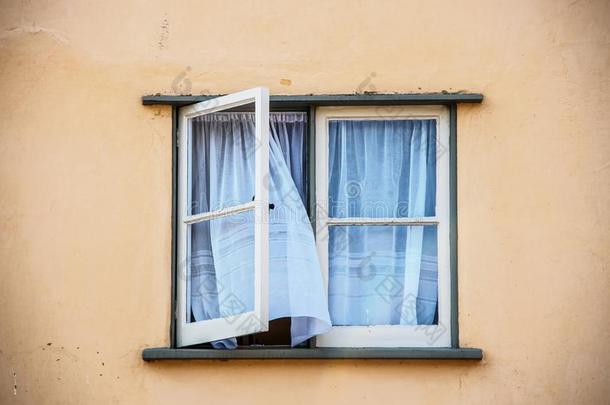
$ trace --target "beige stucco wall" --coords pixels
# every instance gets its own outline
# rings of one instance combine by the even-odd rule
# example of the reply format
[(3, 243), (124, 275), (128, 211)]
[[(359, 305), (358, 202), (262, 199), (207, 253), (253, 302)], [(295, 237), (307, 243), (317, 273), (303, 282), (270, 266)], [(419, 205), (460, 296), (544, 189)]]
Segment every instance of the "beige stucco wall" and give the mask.
[[(415, 1), (223, 2), (114, 1), (86, 2), (1, 0), (0, 15), (0, 403), (56, 404), (113, 403), (198, 403), (221, 404), (252, 403), (497, 403), (609, 403), (610, 395), (610, 3), (606, 1)], [(223, 93), (259, 85), (268, 86), (274, 94), (381, 92), (473, 91), (485, 94), (484, 104), (459, 107), (459, 290), (461, 343), (485, 349), (483, 362), (397, 361), (280, 361), (142, 362), (141, 348), (168, 345), (170, 263), (171, 149), (170, 108), (141, 106), (140, 95), (161, 92)]]

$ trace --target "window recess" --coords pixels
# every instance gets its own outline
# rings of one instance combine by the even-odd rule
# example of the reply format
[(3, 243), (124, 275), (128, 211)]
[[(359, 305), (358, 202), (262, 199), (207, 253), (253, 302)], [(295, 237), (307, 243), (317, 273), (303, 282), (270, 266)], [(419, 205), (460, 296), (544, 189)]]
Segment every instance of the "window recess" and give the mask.
[[(188, 358), (398, 358), (481, 359), (481, 349), (459, 348), (457, 321), (457, 248), (455, 142), (457, 103), (475, 103), (483, 101), (480, 94), (459, 93), (291, 96), (269, 96), (265, 89), (258, 88), (226, 96), (144, 96), (142, 104), (169, 104), (173, 106), (178, 150), (173, 159), (179, 164), (175, 174), (178, 194), (175, 203), (176, 238), (173, 284), (176, 297), (176, 319), (172, 321), (171, 348), (147, 349), (142, 353), (145, 360)], [(285, 168), (295, 185), (300, 180), (293, 197), (303, 205), (304, 217), (315, 232), (315, 248), (321, 263), (322, 289), (329, 294), (327, 306), (332, 324), (331, 329), (313, 325), (295, 347), (287, 346), (291, 325), (288, 316), (269, 322), (270, 295), (269, 286), (271, 232), (269, 218), (282, 205), (284, 197), (269, 198), (270, 184), (269, 141), (275, 126), (261, 125), (280, 113), (299, 113), (307, 124), (300, 164)], [(206, 126), (211, 119), (247, 112), (254, 118), (254, 170), (244, 170), (239, 178), (255, 189), (244, 198), (217, 198), (216, 204), (206, 197), (207, 209), (196, 191), (193, 148), (196, 143), (208, 161), (203, 172), (212, 172), (212, 147), (202, 148), (193, 137), (194, 124)], [(243, 253), (216, 258), (193, 252), (193, 241), (207, 232), (223, 236), (225, 246), (243, 246)], [(209, 292), (204, 288), (192, 289), (193, 271), (198, 278), (209, 276), (210, 263), (230, 271), (216, 275), (213, 303), (193, 311), (193, 294)], [(358, 172), (357, 164), (364, 162), (370, 168), (377, 165), (382, 174), (356, 179), (346, 174)], [(367, 137), (378, 141), (366, 143), (353, 139), (356, 132), (383, 133)], [(394, 187), (392, 180), (405, 187), (401, 195), (388, 197), (386, 192)], [(198, 181), (211, 189), (223, 176)], [(231, 257), (251, 257), (246, 265), (231, 262)], [(335, 158), (351, 163), (332, 171)], [(239, 296), (239, 305), (232, 305), (229, 297)], [(384, 198), (366, 198), (379, 190)], [(375, 242), (370, 246), (356, 244), (365, 239)], [(387, 281), (399, 281), (395, 292)], [(215, 347), (238, 347), (232, 350), (211, 349)], [(293, 330), (291, 343), (300, 335)], [(399, 167), (411, 168), (396, 175)], [(416, 132), (424, 135), (414, 141)], [(193, 349), (174, 349), (186, 345)], [(243, 284), (236, 290), (237, 279)]]

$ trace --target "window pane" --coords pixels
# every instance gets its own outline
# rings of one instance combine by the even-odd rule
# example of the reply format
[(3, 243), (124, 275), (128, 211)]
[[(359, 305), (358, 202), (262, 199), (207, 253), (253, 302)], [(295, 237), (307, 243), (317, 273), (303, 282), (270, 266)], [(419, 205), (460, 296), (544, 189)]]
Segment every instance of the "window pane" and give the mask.
[(438, 285), (437, 256), (437, 225), (417, 226), (404, 226), (330, 226), (329, 231), (329, 308), (333, 325), (429, 325), (438, 323), (437, 308)]
[[(277, 160), (283, 160), (293, 180), (303, 204), (307, 207), (307, 177), (308, 173), (306, 169), (307, 143), (307, 113), (291, 112), (286, 112), (280, 113), (270, 113), (270, 161), (276, 160), (273, 155), (277, 152), (275, 146), (279, 146), (281, 157), (279, 154)], [(270, 170), (275, 170), (272, 164), (270, 164)], [(273, 172), (270, 180), (273, 181)]]
[(188, 233), (189, 249), (187, 256), (191, 260), (187, 265), (187, 309), (187, 321), (193, 322), (230, 316), (252, 311), (254, 307), (254, 211), (247, 211), (242, 213), (189, 225)]
[(256, 148), (255, 127), (255, 116), (251, 113), (213, 113), (189, 119), (189, 127), (191, 131), (191, 171), (190, 210), (189, 215), (193, 215), (216, 210), (249, 202), (254, 197), (255, 181), (255, 152)]
[(436, 119), (419, 120), (397, 119), (345, 119), (329, 121), (329, 217), (334, 218), (357, 217), (419, 217), (435, 215), (436, 184), (436, 155), (444, 150), (436, 141)]

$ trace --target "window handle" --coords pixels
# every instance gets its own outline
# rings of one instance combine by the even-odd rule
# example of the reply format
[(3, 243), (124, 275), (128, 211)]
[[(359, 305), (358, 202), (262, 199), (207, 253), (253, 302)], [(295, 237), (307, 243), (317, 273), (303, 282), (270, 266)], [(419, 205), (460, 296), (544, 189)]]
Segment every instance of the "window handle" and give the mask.
[[(275, 206), (273, 203), (269, 203), (269, 209), (272, 210), (276, 207)], [(253, 202), (255, 199), (255, 195), (253, 195), (252, 200)]]

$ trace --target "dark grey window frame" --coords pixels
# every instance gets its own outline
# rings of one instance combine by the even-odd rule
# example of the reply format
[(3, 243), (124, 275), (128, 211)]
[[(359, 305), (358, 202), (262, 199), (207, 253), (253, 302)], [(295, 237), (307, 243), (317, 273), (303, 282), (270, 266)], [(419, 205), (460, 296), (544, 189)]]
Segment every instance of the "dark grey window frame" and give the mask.
[(315, 227), (315, 165), (311, 163), (315, 161), (315, 112), (317, 106), (444, 105), (449, 108), (450, 131), (450, 216), (451, 332), (452, 340), (450, 348), (290, 348), (283, 347), (263, 348), (241, 348), (233, 350), (223, 350), (176, 347), (175, 320), (176, 279), (177, 203), (178, 160), (177, 147), (178, 111), (180, 107), (213, 98), (218, 95), (183, 96), (157, 95), (142, 96), (142, 105), (170, 105), (172, 109), (172, 233), (171, 305), (170, 347), (147, 348), (142, 351), (142, 358), (147, 361), (157, 360), (216, 359), (226, 360), (231, 359), (444, 359), (481, 360), (483, 355), (480, 348), (461, 348), (459, 343), (457, 251), (457, 104), (462, 103), (481, 103), (484, 95), (476, 93), (417, 93), (415, 94), (359, 94), (337, 95), (274, 95), (270, 97), (270, 111), (305, 111), (309, 113), (308, 178), (310, 218)]

